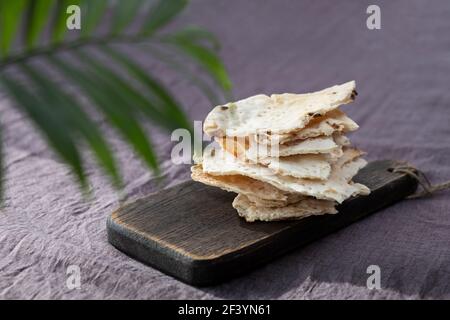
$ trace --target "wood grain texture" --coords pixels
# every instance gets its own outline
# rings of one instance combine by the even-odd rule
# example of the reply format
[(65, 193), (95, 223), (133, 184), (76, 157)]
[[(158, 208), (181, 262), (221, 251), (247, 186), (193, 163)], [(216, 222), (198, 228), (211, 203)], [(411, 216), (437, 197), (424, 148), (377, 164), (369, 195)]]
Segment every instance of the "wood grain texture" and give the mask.
[(244, 273), (271, 260), (288, 251), (324, 236), (402, 199), (416, 190), (417, 182), (406, 174), (392, 173), (389, 169), (396, 164), (392, 161), (386, 160), (373, 162), (360, 171), (354, 180), (368, 186), (371, 190), (371, 195), (349, 199), (338, 207), (339, 214), (333, 215), (315, 216), (296, 221), (247, 223), (237, 215), (231, 204), (235, 194), (201, 184), (193, 181), (189, 181), (138, 200), (119, 209), (110, 216), (107, 221), (108, 239), (110, 243), (123, 252), (136, 259), (190, 284), (200, 286), (216, 284)]

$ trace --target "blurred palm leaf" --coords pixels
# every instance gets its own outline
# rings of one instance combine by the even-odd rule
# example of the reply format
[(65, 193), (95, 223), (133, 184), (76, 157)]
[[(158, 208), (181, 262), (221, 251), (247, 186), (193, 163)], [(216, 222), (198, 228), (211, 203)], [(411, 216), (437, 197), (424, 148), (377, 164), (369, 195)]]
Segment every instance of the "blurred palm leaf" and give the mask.
[[(14, 102), (13, 106), (17, 108), (30, 118), (62, 160), (69, 166), (82, 186), (88, 185), (81, 149), (84, 144), (91, 149), (99, 164), (115, 186), (121, 186), (121, 177), (111, 148), (98, 126), (84, 107), (81, 99), (74, 91), (87, 98), (92, 106), (101, 113), (143, 160), (151, 170), (158, 172), (158, 161), (150, 139), (143, 128), (142, 119), (146, 119), (167, 130), (181, 128), (193, 129), (180, 103), (158, 79), (158, 75), (145, 71), (137, 61), (133, 61), (120, 45), (127, 44), (127, 49), (135, 48), (168, 65), (203, 92), (210, 101), (217, 103), (229, 95), (231, 84), (224, 66), (217, 53), (220, 46), (215, 36), (204, 29), (192, 26), (171, 31), (162, 31), (186, 6), (187, 0), (159, 0), (155, 1), (135, 0), (119, 1), (97, 0), (0, 0), (0, 86)], [(79, 5), (81, 13), (81, 31), (67, 31), (66, 21), (69, 16), (67, 9), (69, 5)], [(97, 32), (105, 16), (110, 17), (109, 30)], [(201, 77), (188, 65), (197, 65), (204, 71)], [(143, 21), (137, 28), (135, 18), (138, 13)], [(2, 166), (2, 154), (0, 148), (0, 181), (3, 175)], [(0, 195), (3, 186), (0, 182)], [(68, 85), (61, 86), (60, 81)], [(77, 89), (68, 91), (68, 87)]]

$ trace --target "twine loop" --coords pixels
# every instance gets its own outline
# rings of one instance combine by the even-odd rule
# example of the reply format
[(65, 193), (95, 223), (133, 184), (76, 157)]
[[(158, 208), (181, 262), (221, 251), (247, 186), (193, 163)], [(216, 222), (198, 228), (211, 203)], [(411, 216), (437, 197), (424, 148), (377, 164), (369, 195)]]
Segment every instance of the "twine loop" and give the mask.
[(449, 189), (450, 187), (450, 181), (448, 181), (438, 184), (433, 185), (424, 173), (413, 166), (407, 163), (400, 163), (399, 165), (391, 168), (392, 172), (397, 173), (403, 173), (408, 175), (413, 178), (419, 183), (423, 190), (407, 197), (407, 199), (413, 199), (425, 197), (430, 196), (435, 193), (442, 190)]

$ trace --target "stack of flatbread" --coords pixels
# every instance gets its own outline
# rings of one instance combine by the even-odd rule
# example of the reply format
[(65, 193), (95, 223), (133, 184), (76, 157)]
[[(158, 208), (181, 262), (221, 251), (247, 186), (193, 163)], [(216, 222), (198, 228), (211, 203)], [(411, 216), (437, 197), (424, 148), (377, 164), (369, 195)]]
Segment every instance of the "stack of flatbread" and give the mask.
[(358, 125), (340, 110), (339, 106), (353, 102), (356, 96), (355, 82), (352, 81), (316, 92), (304, 94), (290, 94), (256, 95), (240, 101), (215, 107), (207, 117), (204, 123), (204, 132), (216, 140), (205, 149), (201, 158), (195, 159), (196, 163), (192, 168), (192, 179), (213, 186), (239, 194), (232, 203), (240, 216), (249, 221), (268, 221), (290, 219), (299, 219), (313, 215), (332, 214), (337, 213), (336, 205), (353, 196), (370, 194), (370, 190), (364, 185), (352, 182), (352, 178), (367, 164), (361, 157), (364, 153), (353, 147), (345, 134), (357, 129)]

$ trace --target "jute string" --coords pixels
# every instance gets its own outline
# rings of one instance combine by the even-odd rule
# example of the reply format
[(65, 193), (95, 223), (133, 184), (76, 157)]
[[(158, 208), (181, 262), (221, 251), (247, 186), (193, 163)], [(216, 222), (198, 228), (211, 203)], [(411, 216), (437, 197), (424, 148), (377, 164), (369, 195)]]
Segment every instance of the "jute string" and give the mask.
[(419, 191), (414, 194), (407, 197), (409, 199), (421, 198), (426, 196), (430, 196), (435, 193), (442, 190), (450, 189), (450, 180), (439, 184), (431, 184), (431, 183), (425, 174), (413, 166), (407, 163), (402, 163), (392, 168), (392, 172), (399, 173), (403, 173), (408, 175), (415, 179), (419, 183), (423, 190)]

